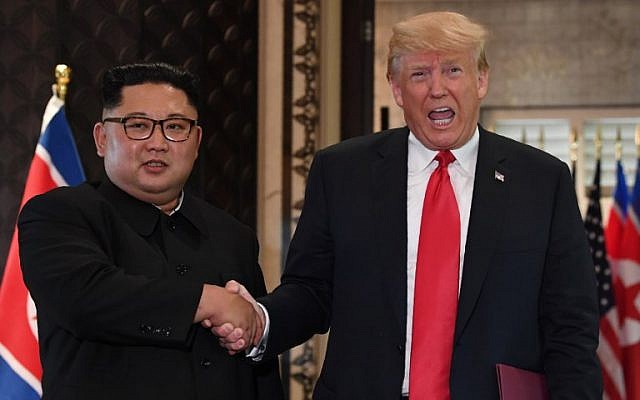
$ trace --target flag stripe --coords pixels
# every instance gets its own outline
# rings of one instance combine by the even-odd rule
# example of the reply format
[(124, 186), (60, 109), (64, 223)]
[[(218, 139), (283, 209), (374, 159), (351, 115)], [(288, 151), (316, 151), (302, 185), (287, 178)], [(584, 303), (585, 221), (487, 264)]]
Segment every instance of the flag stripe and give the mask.
[(34, 162), (36, 160), (42, 163), (47, 171), (46, 175), (51, 179), (51, 183), (53, 187), (64, 186), (68, 185), (66, 180), (58, 170), (53, 162), (49, 153), (46, 148), (42, 144), (38, 144), (36, 148), (36, 158), (34, 158)]
[[(621, 257), (622, 239), (626, 217), (626, 213), (628, 204), (628, 190), (624, 173), (624, 169), (620, 160), (616, 165), (616, 186), (614, 192), (614, 201), (609, 214), (609, 218), (605, 233), (607, 255), (613, 260)], [(615, 273), (615, 264), (613, 266)]]
[[(601, 336), (604, 336), (606, 338), (617, 338), (619, 335), (619, 323), (617, 313), (614, 307), (601, 319), (600, 324)], [(622, 359), (622, 351), (620, 346), (609, 346), (609, 350), (611, 355), (615, 357), (618, 362)]]
[(60, 173), (66, 183), (70, 185), (78, 184), (85, 179), (78, 155), (74, 139), (65, 115), (64, 108), (60, 108), (54, 116), (40, 138), (39, 144), (48, 151), (51, 159), (50, 165), (54, 165), (56, 170)]
[[(42, 392), (40, 381), (41, 380), (29, 372), (29, 370), (25, 369), (19, 361), (15, 359), (10, 351), (0, 343), (0, 362), (2, 362), (2, 369), (8, 368), (13, 374), (8, 371), (0, 372), (4, 375), (6, 373), (8, 377), (14, 376), (10, 379), (20, 380), (29, 387), (30, 391), (37, 395), (37, 399), (41, 396)], [(20, 392), (26, 391), (24, 388), (20, 388)]]
[(20, 376), (16, 374), (14, 369), (5, 361), (5, 356), (0, 349), (0, 398), (5, 399), (35, 400), (40, 399), (41, 394), (33, 389), (33, 387), (28, 385)]
[(640, 346), (636, 345), (625, 348), (625, 359), (624, 368), (625, 376), (634, 377), (626, 380), (626, 387), (628, 395), (628, 399), (633, 400), (640, 399)]
[(50, 172), (49, 166), (45, 160), (44, 160), (36, 153), (31, 165), (21, 204), (21, 208), (29, 199), (39, 194), (57, 187), (56, 181), (55, 181)]
[[(40, 362), (37, 350), (37, 339), (32, 333), (27, 314), (28, 294), (27, 290), (23, 283), (22, 270), (14, 263), (7, 263), (0, 294), (1, 292), (2, 318), (7, 322), (0, 330), (0, 346), (2, 350), (0, 354), (3, 358), (7, 355), (5, 359), (10, 366), (20, 366), (15, 371), (27, 382), (32, 384), (32, 376), (41, 377), (41, 371)], [(18, 245), (16, 231), (14, 231), (9, 251), (8, 260), (18, 260)], [(41, 390), (39, 384), (31, 386), (37, 391)]]
[(619, 345), (609, 343), (609, 339), (617, 337), (612, 326), (605, 317), (601, 323), (601, 330), (598, 350), (598, 354), (603, 372), (604, 384), (611, 399), (623, 399), (625, 392), (625, 384), (624, 380), (623, 367), (621, 362), (622, 356)]

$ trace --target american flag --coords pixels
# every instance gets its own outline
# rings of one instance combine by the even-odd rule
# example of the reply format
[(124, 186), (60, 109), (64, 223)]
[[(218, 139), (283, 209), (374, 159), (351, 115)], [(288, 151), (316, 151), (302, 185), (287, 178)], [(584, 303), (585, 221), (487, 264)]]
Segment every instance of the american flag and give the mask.
[(600, 317), (600, 342), (597, 352), (602, 366), (604, 386), (604, 398), (613, 400), (626, 399), (624, 378), (622, 364), (622, 352), (620, 347), (618, 313), (615, 300), (611, 267), (607, 259), (600, 201), (600, 160), (597, 160), (593, 184), (590, 190), (588, 209), (585, 218), (585, 227), (591, 251), (597, 279)]
[[(19, 261), (19, 252), (16, 230), (14, 233), (8, 255), (0, 292), (0, 399), (25, 400), (36, 400), (42, 396), (41, 381), (42, 371), (39, 356), (35, 306), (24, 284)], [(21, 207), (32, 197), (59, 186), (80, 184), (85, 178), (71, 130), (67, 121), (64, 110), (64, 102), (54, 94), (49, 101), (45, 110), (41, 133), (26, 181)]]

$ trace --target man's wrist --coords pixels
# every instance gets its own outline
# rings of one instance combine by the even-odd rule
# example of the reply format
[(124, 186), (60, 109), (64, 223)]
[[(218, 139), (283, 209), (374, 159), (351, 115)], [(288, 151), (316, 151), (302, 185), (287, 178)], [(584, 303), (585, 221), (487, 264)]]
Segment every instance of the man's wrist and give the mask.
[(245, 351), (247, 357), (255, 361), (261, 361), (266, 350), (268, 338), (270, 324), (270, 320), (268, 312), (266, 308), (260, 303), (256, 302), (257, 305), (260, 309), (264, 318), (264, 327), (262, 336), (257, 346), (253, 346)]

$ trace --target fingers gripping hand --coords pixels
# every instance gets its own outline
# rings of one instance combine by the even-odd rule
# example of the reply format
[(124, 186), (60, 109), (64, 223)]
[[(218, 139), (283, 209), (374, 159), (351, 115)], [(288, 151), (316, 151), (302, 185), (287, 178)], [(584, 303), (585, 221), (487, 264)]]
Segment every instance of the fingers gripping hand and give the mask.
[(247, 332), (240, 327), (231, 323), (227, 323), (216, 326), (210, 322), (206, 326), (203, 320), (203, 326), (210, 328), (213, 334), (219, 337), (219, 341), (220, 345), (228, 350), (229, 354), (234, 354), (247, 348), (251, 345), (256, 346), (260, 341), (264, 330), (265, 320), (262, 311), (246, 288), (238, 282), (231, 280), (226, 284), (225, 289), (230, 293), (239, 295), (246, 301), (252, 305), (254, 311), (255, 325), (253, 331)]
[(257, 346), (262, 336), (264, 330), (265, 324), (265, 317), (261, 308), (246, 288), (241, 284), (234, 280), (229, 280), (225, 286), (228, 291), (238, 294), (252, 305), (258, 317), (257, 322), (256, 331), (254, 334), (254, 340), (252, 345)]
[(202, 326), (210, 330), (217, 336), (223, 339), (226, 348), (233, 351), (243, 350), (254, 342), (256, 333), (262, 324), (260, 317), (256, 312), (254, 306), (238, 293), (234, 293), (219, 286), (205, 284), (194, 320), (194, 322), (200, 322)]
[(244, 331), (240, 328), (234, 328), (233, 324), (229, 323), (225, 323), (219, 326), (213, 326), (209, 320), (208, 324), (202, 323), (205, 328), (210, 329), (213, 334), (219, 338), (219, 342), (221, 346), (226, 348), (232, 356), (233, 354), (247, 346), (243, 337)]

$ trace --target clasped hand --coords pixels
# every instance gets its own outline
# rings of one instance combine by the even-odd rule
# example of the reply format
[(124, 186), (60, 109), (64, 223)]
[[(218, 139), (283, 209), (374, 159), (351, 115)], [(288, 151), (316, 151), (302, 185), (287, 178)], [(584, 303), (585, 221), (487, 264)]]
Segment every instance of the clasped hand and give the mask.
[(194, 322), (198, 322), (219, 338), (220, 345), (227, 349), (228, 353), (233, 355), (251, 346), (257, 346), (261, 339), (265, 325), (265, 318), (261, 309), (243, 285), (231, 279), (224, 288), (218, 286), (205, 284)]

